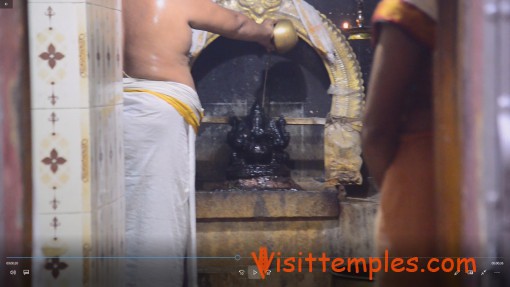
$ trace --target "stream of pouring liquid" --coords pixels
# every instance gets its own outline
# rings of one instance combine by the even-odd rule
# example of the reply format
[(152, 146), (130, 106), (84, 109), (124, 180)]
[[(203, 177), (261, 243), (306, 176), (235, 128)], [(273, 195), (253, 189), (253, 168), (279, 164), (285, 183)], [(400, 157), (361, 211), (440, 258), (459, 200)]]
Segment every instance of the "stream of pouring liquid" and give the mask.
[(266, 91), (266, 87), (268, 75), (269, 67), (271, 60), (271, 55), (273, 54), (269, 54), (268, 58), (267, 58), (265, 71), (263, 87), (262, 100), (261, 104), (263, 109), (265, 110), (265, 103)]

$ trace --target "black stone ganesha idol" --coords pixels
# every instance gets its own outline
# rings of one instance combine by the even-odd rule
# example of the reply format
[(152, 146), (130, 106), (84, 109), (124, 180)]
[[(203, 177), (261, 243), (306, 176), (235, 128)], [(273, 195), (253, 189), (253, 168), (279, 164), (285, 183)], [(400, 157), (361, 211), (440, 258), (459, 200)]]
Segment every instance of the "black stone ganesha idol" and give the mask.
[(227, 170), (227, 179), (244, 179), (265, 176), (281, 176), (286, 177), (290, 176), (290, 171), (286, 165), (289, 158), (288, 154), (283, 150), (288, 146), (290, 139), (290, 134), (285, 130), (286, 123), (285, 119), (281, 116), (277, 119), (272, 119), (268, 118), (259, 102), (255, 102), (251, 108), (249, 115), (243, 119), (232, 117), (230, 119), (231, 130), (227, 135), (227, 141), (232, 150), (230, 164)]

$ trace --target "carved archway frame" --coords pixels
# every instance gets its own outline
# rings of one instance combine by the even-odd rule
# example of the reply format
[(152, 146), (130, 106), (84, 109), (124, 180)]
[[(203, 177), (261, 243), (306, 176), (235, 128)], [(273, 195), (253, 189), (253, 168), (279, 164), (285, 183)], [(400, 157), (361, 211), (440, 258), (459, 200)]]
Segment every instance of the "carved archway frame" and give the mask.
[[(326, 16), (315, 10), (321, 16), (322, 24), (325, 28), (334, 46), (334, 61), (327, 60), (326, 53), (313, 44), (311, 38), (299, 17), (298, 12), (292, 0), (218, 0), (217, 3), (227, 8), (241, 12), (260, 23), (266, 18), (279, 19), (291, 19), (298, 32), (299, 37), (310, 45), (320, 56), (329, 75), (331, 83), (330, 93), (332, 97), (332, 104), (330, 112), (327, 116), (324, 133), (324, 146), (325, 172), (328, 185), (345, 184), (361, 184), (362, 180), (360, 169), (362, 164), (361, 153), (361, 120), (364, 104), (364, 90), (361, 70), (355, 54), (350, 45), (342, 33)], [(218, 38), (217, 34), (207, 33), (205, 44), (191, 55), (192, 63), (208, 45)]]

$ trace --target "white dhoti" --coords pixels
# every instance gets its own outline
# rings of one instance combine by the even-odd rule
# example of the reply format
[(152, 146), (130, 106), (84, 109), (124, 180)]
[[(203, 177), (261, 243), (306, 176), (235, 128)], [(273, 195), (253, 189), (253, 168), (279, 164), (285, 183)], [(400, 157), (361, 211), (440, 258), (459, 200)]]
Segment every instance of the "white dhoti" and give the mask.
[(187, 286), (196, 286), (196, 263), (194, 259), (196, 255), (195, 216), (195, 127), (189, 124), (178, 110), (160, 96), (171, 97), (191, 108), (200, 118), (201, 110), (200, 103), (195, 91), (189, 87), (178, 83), (159, 82), (129, 79), (124, 80), (124, 130), (126, 183), (126, 231), (125, 238), (126, 274), (125, 281), (127, 286), (183, 286), (186, 273)]

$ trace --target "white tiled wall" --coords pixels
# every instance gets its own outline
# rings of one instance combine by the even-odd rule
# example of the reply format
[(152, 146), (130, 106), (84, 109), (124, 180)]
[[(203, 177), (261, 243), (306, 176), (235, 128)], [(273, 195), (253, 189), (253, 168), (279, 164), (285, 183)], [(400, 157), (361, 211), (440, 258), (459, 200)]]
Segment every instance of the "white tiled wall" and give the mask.
[(122, 109), (121, 0), (29, 0), (29, 24), (32, 102), (34, 201), (34, 254), (33, 281), (36, 286), (78, 286), (79, 281), (84, 286), (115, 286), (120, 276), (111, 276), (119, 271), (118, 261), (110, 259), (94, 259), (93, 257), (122, 255), (124, 198), (123, 193)]

